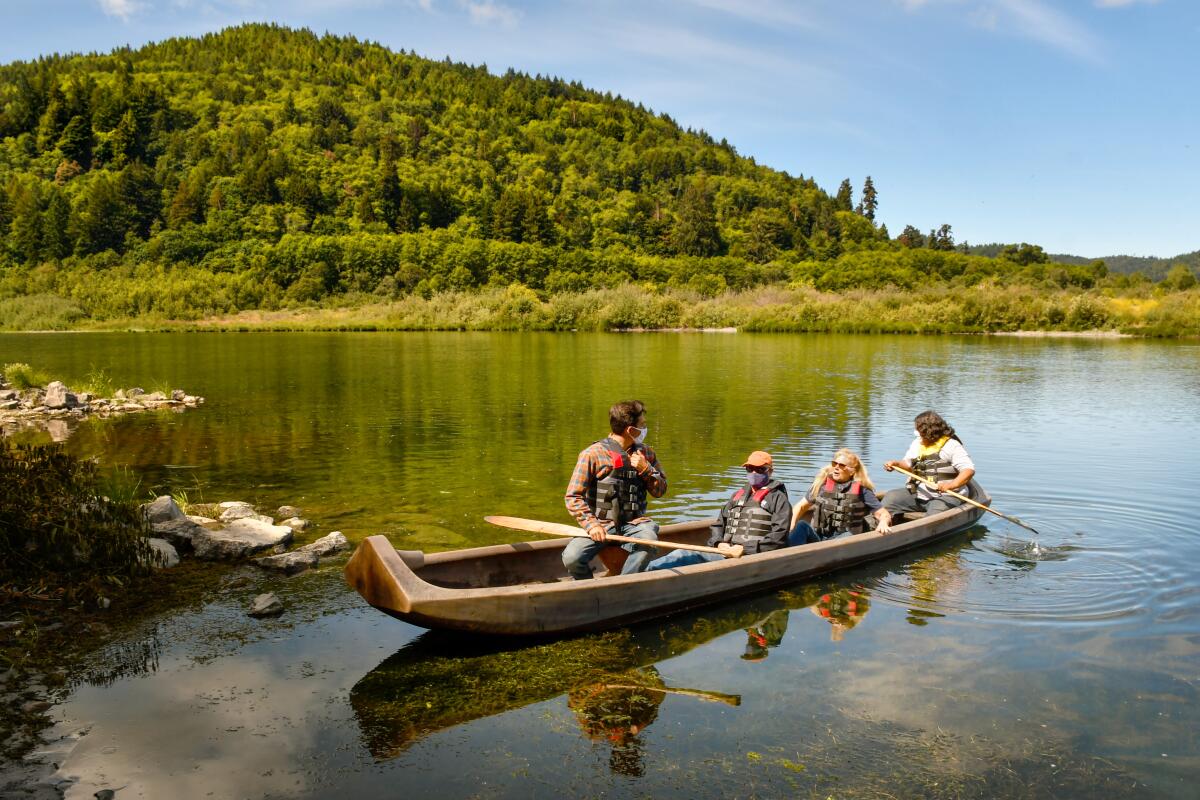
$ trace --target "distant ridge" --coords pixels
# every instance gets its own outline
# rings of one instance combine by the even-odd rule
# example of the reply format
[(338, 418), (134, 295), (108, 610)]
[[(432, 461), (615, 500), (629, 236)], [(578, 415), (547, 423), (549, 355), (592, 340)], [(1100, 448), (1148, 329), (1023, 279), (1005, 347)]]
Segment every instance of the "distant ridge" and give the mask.
[[(1115, 255), (1099, 257), (1087, 257), (1070, 254), (1048, 254), (1050, 260), (1056, 263), (1071, 265), (1086, 265), (1102, 260), (1110, 272), (1125, 274), (1140, 272), (1152, 280), (1157, 281), (1165, 277), (1172, 267), (1180, 263), (1196, 271), (1200, 271), (1200, 249), (1168, 258)], [(995, 257), (1008, 245), (1001, 243), (991, 243), (969, 247), (971, 254)]]

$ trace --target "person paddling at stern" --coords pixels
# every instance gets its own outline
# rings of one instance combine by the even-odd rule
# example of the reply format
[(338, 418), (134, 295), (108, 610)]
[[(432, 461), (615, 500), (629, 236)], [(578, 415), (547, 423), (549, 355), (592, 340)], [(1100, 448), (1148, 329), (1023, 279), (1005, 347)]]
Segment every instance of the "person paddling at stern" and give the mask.
[[(740, 489), (728, 500), (710, 529), (709, 545), (733, 557), (770, 551), (787, 546), (791, 515), (791, 506), (785, 485), (773, 479), (773, 458), (766, 451), (754, 451), (743, 464), (747, 474), (747, 485)], [(646, 571), (672, 568), (711, 561), (723, 560), (726, 556), (685, 550), (676, 550), (651, 562)]]
[[(661, 497), (667, 492), (667, 480), (652, 449), (644, 444), (648, 429), (644, 404), (636, 400), (617, 402), (609, 411), (611, 435), (591, 445), (580, 453), (565, 495), (566, 507), (589, 536), (572, 539), (565, 547), (562, 558), (568, 573), (574, 580), (592, 578), (589, 563), (606, 544), (607, 534), (613, 534), (651, 540), (657, 539), (659, 526), (646, 516), (647, 496)], [(640, 573), (649, 559), (650, 549), (644, 546), (628, 543), (621, 545), (629, 554), (621, 574)]]
[(974, 464), (954, 429), (935, 411), (926, 411), (915, 417), (915, 439), (910, 445), (902, 461), (885, 461), (884, 468), (890, 472), (897, 466), (935, 482), (938, 487), (937, 491), (924, 483), (910, 479), (906, 487), (888, 491), (883, 498), (884, 507), (894, 514), (907, 511), (923, 511), (931, 515), (961, 505), (963, 501), (943, 492), (952, 490), (971, 497), (970, 484), (975, 472)]

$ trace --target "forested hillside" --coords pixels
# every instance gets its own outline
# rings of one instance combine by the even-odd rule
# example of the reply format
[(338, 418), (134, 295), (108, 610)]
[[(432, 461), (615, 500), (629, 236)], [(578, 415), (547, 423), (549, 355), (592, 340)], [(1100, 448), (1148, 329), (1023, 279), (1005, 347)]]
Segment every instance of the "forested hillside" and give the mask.
[(192, 319), (253, 309), (277, 309), (365, 296), (386, 299), (522, 285), (543, 296), (635, 284), (647, 291), (688, 291), (701, 298), (776, 283), (836, 292), (858, 287), (910, 289), (948, 282), (972, 286), (983, 281), (1087, 290), (1106, 278), (1104, 265), (1056, 266), (1036, 247), (1011, 248), (992, 259), (959, 252), (948, 224), (924, 234), (911, 225), (893, 240), (874, 220), (879, 198), (869, 177), (857, 192), (847, 179), (832, 196), (809, 179), (761, 166), (703, 131), (684, 131), (666, 115), (571, 82), (426, 59), (361, 41), (266, 25), (248, 25), (197, 38), (182, 38), (106, 54), (58, 56), (0, 67), (0, 327), (139, 317)]

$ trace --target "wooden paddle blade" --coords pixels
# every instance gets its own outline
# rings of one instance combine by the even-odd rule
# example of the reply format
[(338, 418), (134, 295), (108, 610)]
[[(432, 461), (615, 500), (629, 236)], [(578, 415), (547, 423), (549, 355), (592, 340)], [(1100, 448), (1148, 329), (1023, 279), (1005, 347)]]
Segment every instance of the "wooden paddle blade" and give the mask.
[(489, 523), (502, 527), (525, 531), (564, 536), (583, 536), (587, 533), (576, 526), (509, 516), (497, 515), (491, 515), (484, 518)]

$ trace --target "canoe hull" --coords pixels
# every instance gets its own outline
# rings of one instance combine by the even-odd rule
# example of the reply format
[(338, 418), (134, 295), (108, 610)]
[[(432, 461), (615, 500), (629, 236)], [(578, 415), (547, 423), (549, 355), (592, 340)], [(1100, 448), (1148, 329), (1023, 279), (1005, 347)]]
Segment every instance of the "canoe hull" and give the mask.
[[(517, 585), (486, 585), (500, 573), (499, 582), (514, 579), (514, 564), (539, 562), (547, 570), (559, 557), (566, 541), (529, 542), (426, 555), (397, 553), (384, 536), (369, 537), (361, 544), (345, 568), (347, 580), (374, 607), (394, 617), (423, 627), (499, 635), (554, 635), (606, 629), (773, 588), (937, 541), (974, 524), (984, 512), (967, 506), (901, 524), (888, 534), (868, 533), (736, 559), (665, 570), (582, 581), (524, 583)], [(693, 541), (707, 526), (707, 522), (663, 526), (662, 537)]]

